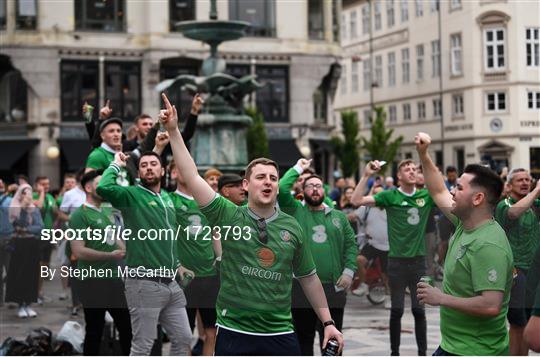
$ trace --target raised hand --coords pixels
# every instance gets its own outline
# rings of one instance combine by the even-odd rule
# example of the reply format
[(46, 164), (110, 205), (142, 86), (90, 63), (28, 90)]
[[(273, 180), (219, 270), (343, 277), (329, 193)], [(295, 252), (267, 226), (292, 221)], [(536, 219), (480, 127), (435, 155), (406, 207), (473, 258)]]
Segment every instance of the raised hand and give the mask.
[(297, 162), (297, 165), (304, 170), (308, 169), (311, 165), (312, 159), (308, 159), (310, 160), (304, 158), (300, 158)]
[(365, 168), (365, 174), (366, 176), (370, 176), (379, 171), (380, 171), (381, 167), (382, 166), (378, 160), (368, 162)]
[(165, 104), (165, 109), (160, 110), (159, 119), (162, 126), (168, 131), (173, 131), (177, 129), (178, 125), (178, 120), (177, 111), (174, 105), (171, 104), (167, 96), (162, 92), (162, 98)]
[(104, 120), (109, 118), (112, 114), (112, 109), (110, 106), (110, 100), (107, 100), (106, 105), (100, 109), (99, 115), (99, 119)]
[(193, 98), (191, 110), (191, 114), (196, 115), (198, 115), (199, 114), (203, 104), (204, 104), (204, 101), (199, 93), (197, 93)]
[(114, 163), (121, 167), (126, 167), (127, 155), (120, 151), (116, 153), (114, 159)]
[(168, 132), (158, 132), (156, 136), (155, 142), (155, 146), (159, 149), (164, 149), (169, 142), (169, 136)]
[(423, 132), (419, 132), (415, 137), (415, 140), (416, 148), (419, 154), (424, 154), (426, 153), (428, 148), (431, 143), (431, 138), (428, 134)]

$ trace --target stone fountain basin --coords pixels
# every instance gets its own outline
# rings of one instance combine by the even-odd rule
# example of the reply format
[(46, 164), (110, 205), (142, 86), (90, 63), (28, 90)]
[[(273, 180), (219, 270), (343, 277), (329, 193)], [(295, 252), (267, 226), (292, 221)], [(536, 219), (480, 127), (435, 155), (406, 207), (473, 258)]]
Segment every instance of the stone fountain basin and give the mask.
[(218, 44), (222, 42), (236, 40), (245, 36), (245, 31), (250, 25), (250, 23), (242, 21), (233, 21), (217, 20), (201, 21), (198, 20), (194, 21), (186, 21), (175, 23), (176, 28), (186, 37), (195, 40), (201, 41), (210, 44)]

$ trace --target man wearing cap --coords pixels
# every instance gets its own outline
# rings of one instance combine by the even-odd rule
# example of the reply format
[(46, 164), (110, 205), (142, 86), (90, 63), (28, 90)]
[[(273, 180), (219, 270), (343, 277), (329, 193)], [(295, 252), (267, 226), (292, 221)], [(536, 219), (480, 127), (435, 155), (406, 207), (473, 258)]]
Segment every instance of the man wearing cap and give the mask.
[(243, 178), (237, 174), (228, 173), (221, 176), (218, 180), (218, 192), (224, 197), (238, 206), (243, 205), (246, 197), (245, 192), (242, 185)]
[(222, 172), (215, 168), (210, 168), (204, 173), (203, 177), (204, 179), (212, 189), (216, 192), (218, 192), (218, 182), (219, 178), (224, 174)]

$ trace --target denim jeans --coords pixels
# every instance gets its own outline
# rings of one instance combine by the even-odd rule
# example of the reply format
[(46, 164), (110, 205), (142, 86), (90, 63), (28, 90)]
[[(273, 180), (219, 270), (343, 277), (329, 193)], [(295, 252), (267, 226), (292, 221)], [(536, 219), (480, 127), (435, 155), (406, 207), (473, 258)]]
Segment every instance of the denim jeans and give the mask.
[(391, 355), (399, 355), (400, 338), (401, 330), (401, 318), (404, 312), (405, 289), (408, 287), (410, 292), (412, 311), (415, 322), (415, 332), (418, 351), (418, 355), (426, 355), (427, 345), (427, 332), (425, 311), (423, 306), (419, 304), (416, 294), (417, 284), (422, 276), (426, 274), (426, 264), (425, 257), (421, 256), (412, 258), (388, 258), (388, 276), (391, 293), (390, 335), (391, 351)]

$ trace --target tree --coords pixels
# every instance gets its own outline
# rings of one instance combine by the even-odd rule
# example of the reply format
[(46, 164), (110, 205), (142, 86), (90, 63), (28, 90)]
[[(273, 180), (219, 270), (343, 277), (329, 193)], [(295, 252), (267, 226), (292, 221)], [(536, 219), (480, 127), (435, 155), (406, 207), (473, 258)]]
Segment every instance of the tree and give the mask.
[(356, 112), (350, 111), (348, 112), (341, 112), (341, 118), (343, 138), (337, 137), (332, 137), (331, 142), (334, 148), (334, 152), (340, 164), (341, 169), (345, 177), (354, 177), (358, 170), (360, 159), (359, 151), (360, 149), (360, 141), (358, 137), (359, 131), (359, 127)]
[(383, 160), (389, 164), (382, 166), (380, 173), (385, 174), (386, 170), (394, 160), (403, 139), (401, 135), (393, 141), (391, 140), (394, 130), (390, 129), (387, 130), (385, 126), (386, 114), (381, 106), (380, 107), (375, 108), (375, 119), (370, 118), (370, 122), (372, 123), (371, 130), (371, 136), (369, 140), (362, 138), (362, 148), (367, 151), (367, 155), (372, 159)]
[(269, 148), (265, 125), (263, 116), (261, 112), (254, 108), (246, 108), (245, 113), (250, 116), (253, 120), (251, 126), (247, 129), (246, 138), (248, 154), (249, 161), (261, 157), (269, 157)]

